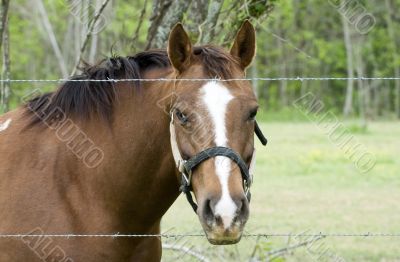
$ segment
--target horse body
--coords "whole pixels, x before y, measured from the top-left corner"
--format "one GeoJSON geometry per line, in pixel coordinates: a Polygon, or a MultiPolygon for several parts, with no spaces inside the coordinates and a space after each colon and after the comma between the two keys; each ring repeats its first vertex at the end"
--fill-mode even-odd
{"type": "MultiPolygon", "coordinates": [[[[0,231],[4,234],[37,234],[42,231],[48,234],[113,234],[119,232],[141,234],[159,234],[159,220],[179,194],[175,168],[170,150],[168,129],[169,117],[161,110],[153,110],[159,98],[168,95],[169,89],[160,84],[146,83],[141,87],[147,91],[139,95],[135,95],[127,83],[119,83],[116,87],[120,100],[115,110],[117,117],[110,126],[101,122],[94,126],[82,121],[78,125],[87,136],[91,138],[96,145],[103,150],[106,157],[98,167],[89,170],[74,154],[67,146],[68,142],[61,142],[57,136],[57,130],[36,126],[26,130],[27,119],[25,109],[20,108],[1,117],[0,124],[11,118],[11,123],[8,128],[0,133],[0,178],[0,222],[0,231]],[[136,121],[145,115],[146,119],[142,121],[136,121]]],[[[160,241],[156,238],[141,239],[125,238],[109,239],[105,238],[77,239],[64,239],[51,239],[64,251],[66,255],[79,261],[137,261],[144,255],[148,261],[151,257],[157,262],[160,258],[160,241]]],[[[44,243],[31,250],[27,246],[31,241],[36,243],[36,238],[0,239],[0,261],[34,261],[34,250],[43,248],[44,243]]],[[[44,253],[44,256],[56,254],[44,253]]]]}
{"type": "MultiPolygon", "coordinates": [[[[0,234],[21,234],[25,236],[0,239],[0,261],[159,261],[161,257],[161,240],[155,237],[133,238],[84,237],[72,238],[42,236],[54,234],[159,234],[161,218],[178,196],[181,177],[175,165],[175,156],[171,153],[172,130],[177,137],[175,144],[183,158],[188,159],[206,148],[221,146],[232,148],[243,160],[243,165],[249,165],[253,155],[254,116],[257,109],[257,103],[250,84],[246,82],[224,84],[202,81],[187,82],[179,79],[196,78],[243,78],[245,68],[250,64],[255,52],[254,28],[247,21],[239,32],[230,54],[219,48],[209,46],[192,48],[189,38],[180,25],[173,29],[170,36],[168,51],[148,51],[126,58],[111,58],[98,66],[87,68],[81,83],[67,81],[53,93],[30,100],[27,105],[0,117],[0,234]],[[172,81],[144,81],[139,84],[131,81],[109,82],[90,82],[85,80],[103,80],[108,78],[131,78],[154,79],[165,78],[172,81]],[[171,123],[171,115],[176,116],[175,121],[171,123]]],[[[234,162],[221,156],[201,162],[193,172],[192,188],[199,207],[197,213],[209,241],[214,244],[238,243],[249,213],[241,173],[234,162]]]]}

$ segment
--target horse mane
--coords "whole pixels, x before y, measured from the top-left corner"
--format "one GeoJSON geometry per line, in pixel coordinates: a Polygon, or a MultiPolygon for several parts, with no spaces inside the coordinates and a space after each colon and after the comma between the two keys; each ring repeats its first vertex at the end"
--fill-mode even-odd
{"type": "MultiPolygon", "coordinates": [[[[53,112],[63,112],[66,117],[73,116],[82,119],[89,119],[94,113],[110,122],[116,97],[115,81],[79,81],[85,80],[130,79],[142,79],[142,73],[148,70],[159,68],[168,68],[171,66],[166,50],[161,49],[141,52],[133,56],[124,57],[116,56],[104,59],[95,65],[85,64],[82,70],[82,74],[74,76],[59,86],[57,90],[51,93],[47,93],[29,100],[25,106],[28,114],[33,116],[30,126],[40,123],[45,117],[47,124],[61,119],[61,116],[53,112]]],[[[213,78],[232,78],[231,70],[234,65],[238,65],[238,62],[224,50],[218,47],[208,45],[193,48],[193,54],[200,59],[203,66],[208,77],[213,78]]],[[[141,81],[134,81],[132,86],[139,88],[141,85],[141,81]]]]}

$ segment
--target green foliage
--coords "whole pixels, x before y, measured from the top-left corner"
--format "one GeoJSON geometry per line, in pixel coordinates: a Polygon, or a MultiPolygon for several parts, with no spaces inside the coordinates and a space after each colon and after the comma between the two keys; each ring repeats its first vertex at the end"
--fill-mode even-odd
{"type": "MultiPolygon", "coordinates": [[[[319,77],[324,76],[347,77],[347,56],[343,38],[342,17],[339,11],[327,1],[312,0],[308,1],[253,0],[243,1],[225,0],[215,30],[214,43],[229,47],[238,28],[244,19],[249,19],[257,26],[258,36],[258,47],[256,59],[248,73],[248,77],[293,77],[302,76],[319,77]]],[[[24,0],[13,0],[10,7],[11,65],[11,75],[13,79],[54,79],[61,78],[61,72],[47,34],[34,3],[24,0]]],[[[97,36],[96,57],[89,62],[93,63],[113,53],[121,55],[131,55],[145,48],[154,1],[129,1],[123,0],[110,4],[104,13],[106,27],[97,36]],[[143,20],[137,37],[134,36],[143,13],[143,20]]],[[[286,82],[276,81],[270,82],[260,81],[257,85],[258,95],[263,109],[269,110],[265,115],[266,120],[302,121],[303,117],[293,110],[292,102],[300,96],[312,91],[331,110],[341,114],[345,98],[347,81],[326,81],[286,82]]],[[[372,13],[376,20],[376,26],[366,35],[360,35],[353,25],[349,24],[353,43],[353,49],[361,53],[364,75],[373,77],[394,76],[395,67],[400,66],[400,56],[393,57],[400,43],[391,41],[387,23],[388,14],[383,5],[375,5],[365,1],[360,1],[368,12],[372,13]]],[[[70,73],[76,64],[77,54],[84,37],[83,29],[87,26],[84,15],[80,13],[75,1],[57,0],[44,0],[49,19],[66,63],[67,68],[70,73]]],[[[395,103],[395,81],[374,82],[369,80],[370,92],[370,108],[369,117],[386,117],[393,114],[395,103]]],[[[198,24],[190,8],[182,19],[194,41],[199,37],[198,24]]],[[[32,88],[40,85],[12,83],[12,95],[13,106],[17,105],[22,95],[32,88]]],[[[353,116],[357,116],[360,110],[358,84],[354,82],[353,116]]],[[[94,15],[94,0],[88,0],[90,17],[94,15]]],[[[393,17],[395,34],[400,33],[400,26],[393,17]]],[[[89,49],[83,56],[85,60],[89,58],[89,49]]],[[[50,90],[56,87],[49,85],[44,88],[50,90]]],[[[391,1],[395,7],[399,1],[391,1]]]]}
{"type": "MultiPolygon", "coordinates": [[[[258,53],[256,59],[256,70],[252,71],[251,76],[285,77],[295,77],[299,76],[310,77],[347,77],[347,55],[344,43],[341,13],[327,1],[310,0],[312,1],[278,1],[268,19],[258,29],[258,53]]],[[[367,35],[361,35],[353,24],[349,24],[354,53],[359,51],[362,59],[363,76],[377,77],[394,75],[394,67],[398,65],[393,58],[396,46],[389,37],[386,19],[387,14],[384,4],[380,5],[369,4],[365,1],[361,1],[367,12],[372,13],[376,20],[376,24],[367,35]]],[[[258,87],[259,95],[263,102],[265,108],[279,111],[285,107],[291,107],[291,102],[307,92],[312,92],[331,110],[340,113],[343,109],[347,81],[309,81],[299,87],[298,83],[289,82],[285,83],[275,82],[262,83],[263,87],[258,87]]],[[[389,81],[379,82],[369,81],[363,83],[374,87],[374,91],[368,91],[370,96],[370,103],[366,107],[370,111],[368,116],[382,117],[382,111],[388,112],[393,110],[395,97],[395,81],[389,81]],[[379,109],[380,105],[373,104],[372,101],[384,104],[383,110],[379,109]],[[390,94],[384,93],[386,88],[390,94]]],[[[357,80],[354,84],[353,106],[354,112],[353,116],[358,116],[360,112],[359,89],[357,80]]],[[[352,59],[356,68],[356,57],[355,53],[352,59]]],[[[396,29],[400,29],[399,24],[395,23],[396,29]]],[[[392,4],[398,6],[398,1],[392,4]]],[[[354,74],[357,76],[357,69],[354,74]]]]}

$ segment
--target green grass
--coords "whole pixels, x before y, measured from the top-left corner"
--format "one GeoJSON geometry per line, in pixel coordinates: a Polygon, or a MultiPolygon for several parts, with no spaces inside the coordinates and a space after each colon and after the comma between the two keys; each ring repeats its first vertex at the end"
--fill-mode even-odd
{"type": "MultiPolygon", "coordinates": [[[[395,122],[371,123],[367,132],[350,132],[367,150],[376,156],[376,164],[370,172],[362,174],[335,144],[331,142],[321,129],[312,123],[263,123],[262,128],[269,139],[269,145],[264,148],[258,145],[257,166],[254,185],[252,189],[251,216],[245,230],[251,233],[300,233],[304,232],[347,233],[356,233],[375,232],[400,233],[400,124],[395,122]]],[[[301,247],[285,257],[285,261],[316,261],[323,250],[349,261],[400,261],[400,238],[390,238],[386,237],[366,238],[356,237],[336,238],[331,237],[318,241],[323,246],[318,250],[317,244],[309,251],[301,247]]],[[[238,245],[226,247],[211,246],[203,238],[187,238],[176,241],[182,245],[190,246],[209,257],[211,261],[223,261],[228,256],[235,261],[246,261],[256,242],[256,238],[244,238],[238,245]]],[[[182,195],[168,212],[162,222],[162,230],[175,233],[202,232],[197,218],[182,195]]],[[[280,237],[263,240],[262,247],[268,250],[285,247],[288,239],[280,237]]],[[[165,251],[164,261],[174,260],[178,254],[171,251],[165,251]]],[[[191,256],[179,254],[184,261],[192,261],[191,256]]],[[[324,261],[333,261],[324,254],[320,259],[324,261]]],[[[296,244],[293,239],[288,243],[296,244]]],[[[176,240],[164,240],[169,243],[176,240]]]]}

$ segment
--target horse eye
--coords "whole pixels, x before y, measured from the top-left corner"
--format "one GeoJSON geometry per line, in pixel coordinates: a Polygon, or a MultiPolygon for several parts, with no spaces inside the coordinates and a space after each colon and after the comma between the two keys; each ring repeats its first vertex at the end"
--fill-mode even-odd
{"type": "Polygon", "coordinates": [[[182,124],[186,124],[188,121],[188,120],[187,116],[180,111],[181,110],[176,110],[175,114],[176,114],[177,117],[182,124]]]}
{"type": "Polygon", "coordinates": [[[257,114],[257,109],[255,109],[251,111],[249,115],[249,120],[255,120],[255,118],[257,114]]]}

